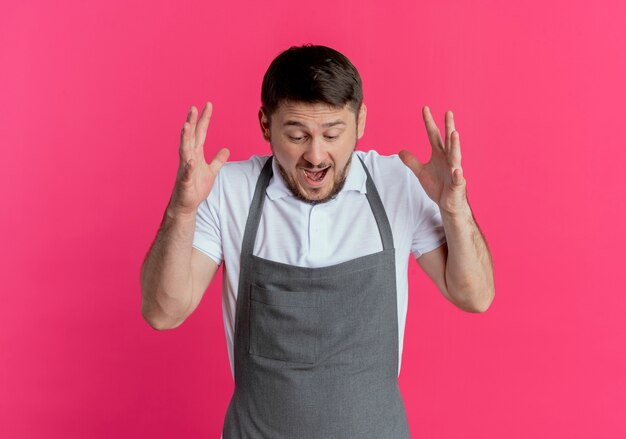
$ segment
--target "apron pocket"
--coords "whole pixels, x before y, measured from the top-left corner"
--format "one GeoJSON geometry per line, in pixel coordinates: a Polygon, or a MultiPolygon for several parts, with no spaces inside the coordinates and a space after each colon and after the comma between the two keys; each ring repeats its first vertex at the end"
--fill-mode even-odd
{"type": "Polygon", "coordinates": [[[313,364],[316,360],[319,325],[319,297],[318,293],[268,290],[252,284],[250,294],[250,332],[248,353],[281,361],[313,364]]]}

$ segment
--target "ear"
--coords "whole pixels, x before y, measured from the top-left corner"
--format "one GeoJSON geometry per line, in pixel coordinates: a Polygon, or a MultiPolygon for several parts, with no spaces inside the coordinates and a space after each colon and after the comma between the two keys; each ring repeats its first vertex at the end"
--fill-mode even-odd
{"type": "Polygon", "coordinates": [[[360,107],[357,119],[357,139],[361,139],[362,135],[363,136],[366,123],[367,109],[366,105],[363,102],[360,107]]]}
{"type": "Polygon", "coordinates": [[[268,117],[267,116],[263,107],[262,106],[259,110],[258,115],[260,126],[262,133],[264,139],[269,142],[270,140],[270,122],[268,117]]]}

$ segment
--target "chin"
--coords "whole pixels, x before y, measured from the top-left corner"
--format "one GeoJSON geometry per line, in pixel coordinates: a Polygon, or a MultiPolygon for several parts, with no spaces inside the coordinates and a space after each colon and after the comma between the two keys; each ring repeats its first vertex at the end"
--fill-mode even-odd
{"type": "Polygon", "coordinates": [[[345,171],[348,167],[346,166],[338,181],[333,168],[331,175],[325,175],[329,180],[323,187],[307,190],[307,186],[300,180],[297,174],[293,175],[288,174],[278,161],[277,164],[281,175],[291,193],[297,198],[302,201],[311,204],[319,204],[327,202],[335,198],[344,185],[346,177],[345,171]]]}
{"type": "Polygon", "coordinates": [[[333,186],[323,189],[323,192],[317,191],[312,192],[310,191],[305,191],[300,188],[298,192],[297,198],[305,202],[312,204],[319,204],[327,202],[335,198],[338,192],[333,184],[333,186]]]}

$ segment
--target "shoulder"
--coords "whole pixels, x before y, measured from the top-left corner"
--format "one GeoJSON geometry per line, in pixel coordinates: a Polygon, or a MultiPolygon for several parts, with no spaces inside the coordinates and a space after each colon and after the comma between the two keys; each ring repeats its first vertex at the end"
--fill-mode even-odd
{"type": "Polygon", "coordinates": [[[249,192],[249,189],[254,187],[264,165],[270,156],[262,156],[254,155],[247,160],[239,161],[230,161],[225,163],[220,170],[218,174],[217,181],[221,191],[232,193],[240,191],[249,192]]]}
{"type": "Polygon", "coordinates": [[[401,186],[406,187],[407,184],[413,184],[418,180],[410,169],[406,167],[397,154],[389,155],[382,155],[372,149],[368,151],[356,151],[357,156],[363,161],[374,182],[377,187],[385,188],[389,186],[396,187],[401,186]]]}
{"type": "Polygon", "coordinates": [[[394,209],[398,206],[405,206],[409,211],[413,212],[418,211],[431,202],[418,179],[412,171],[405,165],[397,154],[385,156],[378,153],[375,151],[371,150],[366,152],[361,151],[357,151],[357,154],[363,161],[368,170],[385,206],[394,209]]]}
{"type": "Polygon", "coordinates": [[[212,190],[208,196],[207,201],[216,205],[216,208],[222,208],[225,204],[234,205],[240,204],[244,206],[251,201],[258,178],[264,165],[270,156],[262,156],[254,155],[247,160],[226,162],[219,171],[212,190]]]}
{"type": "Polygon", "coordinates": [[[220,170],[218,175],[224,181],[236,180],[241,181],[252,180],[256,181],[264,165],[269,158],[269,156],[263,156],[253,155],[248,160],[238,161],[230,161],[225,163],[220,170]]]}

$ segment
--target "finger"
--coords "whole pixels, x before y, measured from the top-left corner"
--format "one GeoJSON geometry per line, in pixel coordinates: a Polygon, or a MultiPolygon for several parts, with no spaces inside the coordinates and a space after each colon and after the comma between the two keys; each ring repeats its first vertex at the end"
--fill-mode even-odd
{"type": "Polygon", "coordinates": [[[190,147],[191,135],[190,126],[189,122],[185,122],[182,127],[181,134],[179,150],[179,157],[182,162],[187,162],[191,157],[191,145],[190,147]]]}
{"type": "Polygon", "coordinates": [[[223,148],[218,151],[210,162],[209,166],[213,171],[216,174],[224,164],[227,160],[230,154],[230,152],[227,148],[223,148]]]}
{"type": "Polygon", "coordinates": [[[431,114],[430,110],[428,106],[424,106],[422,112],[423,117],[425,125],[431,146],[434,149],[439,148],[443,149],[444,147],[440,132],[431,114]]]}
{"type": "Polygon", "coordinates": [[[403,163],[408,167],[414,172],[417,177],[421,171],[423,165],[413,154],[405,150],[399,151],[399,156],[403,163]]]}
{"type": "Polygon", "coordinates": [[[450,167],[456,168],[461,166],[461,160],[460,139],[458,131],[454,130],[451,134],[450,146],[447,152],[448,160],[450,167]]]}
{"type": "Polygon", "coordinates": [[[446,134],[445,143],[445,147],[448,148],[450,147],[451,134],[455,129],[454,119],[453,114],[451,110],[448,110],[445,115],[445,128],[446,134]]]}
{"type": "Polygon", "coordinates": [[[190,108],[187,119],[187,121],[190,125],[191,129],[190,130],[191,140],[192,146],[194,146],[195,134],[197,118],[197,109],[193,104],[190,108]]]}
{"type": "Polygon", "coordinates": [[[199,120],[196,127],[196,138],[195,147],[203,147],[206,136],[207,131],[212,113],[212,104],[209,102],[207,102],[204,108],[201,116],[199,120]]]}

